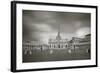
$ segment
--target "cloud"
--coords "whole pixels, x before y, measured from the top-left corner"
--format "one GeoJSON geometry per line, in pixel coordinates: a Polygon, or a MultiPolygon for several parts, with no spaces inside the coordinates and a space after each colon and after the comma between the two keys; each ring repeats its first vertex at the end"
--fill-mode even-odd
{"type": "Polygon", "coordinates": [[[48,32],[53,31],[52,27],[50,25],[43,23],[39,24],[33,24],[33,27],[40,31],[45,32],[45,31],[48,32]]]}
{"type": "Polygon", "coordinates": [[[80,36],[84,34],[84,35],[88,33],[89,31],[90,33],[90,14],[88,13],[81,13],[65,12],[57,12],[47,11],[43,11],[27,10],[23,10],[23,40],[27,40],[36,41],[41,40],[43,42],[47,42],[48,40],[48,39],[52,38],[56,38],[58,30],[58,25],[60,25],[60,27],[61,37],[65,39],[69,39],[76,36],[80,36]]]}
{"type": "Polygon", "coordinates": [[[85,27],[78,29],[76,32],[76,36],[78,37],[82,37],[87,34],[90,34],[91,30],[90,31],[90,27],[85,27]]]}

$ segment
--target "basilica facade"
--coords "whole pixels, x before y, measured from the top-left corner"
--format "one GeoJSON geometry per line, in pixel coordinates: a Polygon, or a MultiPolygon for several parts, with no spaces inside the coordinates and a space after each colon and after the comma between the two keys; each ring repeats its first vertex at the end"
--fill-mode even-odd
{"type": "Polygon", "coordinates": [[[49,43],[49,49],[68,49],[68,40],[66,39],[62,39],[61,35],[60,37],[60,33],[59,31],[55,39],[49,39],[48,45],[49,43]]]}

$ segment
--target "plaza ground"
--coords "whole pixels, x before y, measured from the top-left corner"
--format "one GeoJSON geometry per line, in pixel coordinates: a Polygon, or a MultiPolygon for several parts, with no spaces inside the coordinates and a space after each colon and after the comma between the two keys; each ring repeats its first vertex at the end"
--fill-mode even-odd
{"type": "Polygon", "coordinates": [[[83,49],[78,50],[80,49],[76,50],[72,50],[70,51],[66,49],[59,50],[55,49],[57,50],[53,49],[53,50],[48,49],[46,50],[35,50],[31,51],[31,55],[29,51],[27,54],[24,54],[24,50],[23,53],[23,61],[24,63],[35,62],[41,62],[54,61],[62,61],[67,60],[65,61],[70,60],[82,60],[91,59],[91,53],[90,52],[86,52],[86,51],[87,50],[83,49]]]}

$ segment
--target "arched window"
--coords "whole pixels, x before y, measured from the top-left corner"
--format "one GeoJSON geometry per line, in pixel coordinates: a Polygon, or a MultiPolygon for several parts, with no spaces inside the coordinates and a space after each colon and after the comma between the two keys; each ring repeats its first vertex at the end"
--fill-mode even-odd
{"type": "Polygon", "coordinates": [[[74,48],[75,50],[75,46],[74,44],[74,48]]]}
{"type": "Polygon", "coordinates": [[[66,47],[67,49],[67,44],[66,47]]]}
{"type": "Polygon", "coordinates": [[[60,45],[58,45],[58,48],[60,48],[60,45]]]}
{"type": "Polygon", "coordinates": [[[55,45],[54,43],[54,47],[55,49],[55,45]]]}

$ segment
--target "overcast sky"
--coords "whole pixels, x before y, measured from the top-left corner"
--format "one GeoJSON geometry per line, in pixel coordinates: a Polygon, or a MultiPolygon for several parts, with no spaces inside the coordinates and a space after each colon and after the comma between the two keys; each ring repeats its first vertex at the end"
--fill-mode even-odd
{"type": "Polygon", "coordinates": [[[88,13],[77,13],[73,12],[75,13],[69,12],[59,12],[45,11],[41,11],[27,10],[23,10],[23,41],[42,41],[40,42],[47,43],[48,41],[48,39],[52,38],[56,38],[58,30],[58,25],[60,25],[60,30],[62,39],[71,39],[73,37],[80,37],[90,33],[90,16],[92,16],[88,13]]]}

